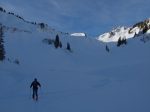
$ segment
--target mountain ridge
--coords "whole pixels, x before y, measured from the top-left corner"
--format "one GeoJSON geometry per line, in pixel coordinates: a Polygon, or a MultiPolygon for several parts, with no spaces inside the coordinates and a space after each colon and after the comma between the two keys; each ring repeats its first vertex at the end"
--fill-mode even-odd
{"type": "Polygon", "coordinates": [[[128,39],[133,38],[144,35],[148,35],[145,37],[148,37],[150,32],[150,19],[147,19],[141,22],[139,22],[135,24],[131,27],[127,27],[121,26],[123,27],[118,27],[107,33],[105,33],[99,36],[97,39],[104,42],[117,42],[119,39],[120,37],[122,41],[122,39],[128,39]]]}
{"type": "MultiPolygon", "coordinates": [[[[139,22],[130,27],[123,27],[125,26],[115,28],[111,31],[107,33],[102,34],[97,37],[96,36],[96,40],[98,40],[102,42],[117,42],[121,37],[121,41],[123,39],[128,39],[133,38],[138,36],[142,36],[142,34],[144,35],[144,39],[141,40],[146,41],[144,40],[148,41],[149,40],[150,26],[150,19],[146,19],[146,20],[139,22]]],[[[26,23],[30,24],[27,28],[21,29],[24,30],[28,32],[30,32],[32,31],[28,31],[28,27],[32,27],[32,25],[37,27],[38,28],[42,29],[43,31],[52,32],[52,33],[55,32],[55,35],[59,34],[63,34],[68,36],[81,37],[87,37],[87,34],[85,33],[68,33],[60,31],[55,30],[55,29],[48,26],[47,24],[43,23],[31,22],[24,19],[20,16],[16,14],[11,12],[7,12],[6,10],[1,7],[0,6],[0,11],[6,14],[11,15],[21,20],[26,23]]],[[[11,23],[15,23],[14,25],[7,25],[7,22],[5,21],[2,22],[6,24],[6,26],[10,27],[14,27],[16,23],[15,22],[11,22],[11,23]]],[[[24,25],[20,28],[24,28],[22,27],[27,25],[24,25]]],[[[4,19],[2,20],[6,20],[8,19],[4,19]]],[[[22,24],[21,22],[20,24],[22,24]]]]}

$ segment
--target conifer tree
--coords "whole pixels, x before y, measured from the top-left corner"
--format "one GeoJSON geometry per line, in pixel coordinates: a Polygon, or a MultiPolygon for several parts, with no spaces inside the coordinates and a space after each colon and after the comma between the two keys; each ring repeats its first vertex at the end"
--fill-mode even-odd
{"type": "Polygon", "coordinates": [[[58,48],[60,46],[60,42],[58,34],[57,33],[54,43],[55,48],[58,48]]]}
{"type": "Polygon", "coordinates": [[[4,44],[3,37],[3,27],[0,27],[0,61],[3,61],[5,58],[5,52],[3,42],[4,44]]]}
{"type": "Polygon", "coordinates": [[[109,52],[110,51],[107,45],[106,46],[106,51],[109,52]]]}
{"type": "Polygon", "coordinates": [[[125,37],[122,41],[123,42],[121,43],[126,45],[127,43],[127,41],[125,37]]]}
{"type": "Polygon", "coordinates": [[[62,44],[60,40],[59,47],[62,48],[62,44]]]}
{"type": "Polygon", "coordinates": [[[40,26],[42,30],[45,26],[45,24],[43,23],[38,24],[40,25],[40,26]]]}
{"type": "Polygon", "coordinates": [[[117,44],[118,48],[122,43],[121,36],[118,40],[117,44]]]}
{"type": "Polygon", "coordinates": [[[148,28],[148,26],[145,26],[143,29],[143,32],[141,33],[145,34],[149,29],[148,28]]]}
{"type": "Polygon", "coordinates": [[[71,48],[69,43],[67,43],[67,48],[66,49],[70,51],[71,51],[71,48]]]}

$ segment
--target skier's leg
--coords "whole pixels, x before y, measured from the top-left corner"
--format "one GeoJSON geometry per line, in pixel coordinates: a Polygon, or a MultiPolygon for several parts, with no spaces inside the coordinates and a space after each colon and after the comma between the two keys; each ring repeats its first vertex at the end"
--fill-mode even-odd
{"type": "Polygon", "coordinates": [[[38,90],[37,88],[35,92],[36,98],[37,101],[38,99],[38,90]]]}
{"type": "Polygon", "coordinates": [[[32,99],[33,98],[34,100],[35,96],[35,89],[33,89],[32,99]]]}

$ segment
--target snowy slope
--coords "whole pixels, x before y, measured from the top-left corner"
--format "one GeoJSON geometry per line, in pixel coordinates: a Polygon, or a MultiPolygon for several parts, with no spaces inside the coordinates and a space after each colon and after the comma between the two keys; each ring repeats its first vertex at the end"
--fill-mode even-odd
{"type": "Polygon", "coordinates": [[[150,87],[150,72],[149,68],[150,64],[150,54],[149,50],[150,46],[150,42],[143,43],[140,39],[143,37],[129,39],[127,46],[117,47],[115,43],[108,43],[107,45],[110,50],[109,54],[105,49],[106,44],[98,41],[99,40],[88,38],[76,38],[68,35],[68,34],[55,31],[48,28],[50,30],[40,29],[39,26],[26,23],[10,15],[0,12],[0,23],[5,26],[4,38],[6,54],[6,60],[0,63],[0,90],[1,88],[0,97],[0,111],[3,112],[50,112],[48,111],[57,112],[149,112],[150,92],[149,85],[150,87]],[[39,102],[34,102],[31,98],[31,91],[29,87],[31,82],[36,76],[42,85],[42,87],[39,91],[39,102]],[[42,39],[49,38],[54,39],[57,33],[59,34],[63,47],[57,49],[52,45],[45,44],[42,39]],[[68,41],[71,46],[72,52],[66,51],[66,45],[68,41]],[[15,59],[19,60],[19,65],[14,63],[15,59]],[[14,27],[18,29],[14,31],[9,27],[14,27]],[[4,21],[7,19],[9,22],[4,21]]]}

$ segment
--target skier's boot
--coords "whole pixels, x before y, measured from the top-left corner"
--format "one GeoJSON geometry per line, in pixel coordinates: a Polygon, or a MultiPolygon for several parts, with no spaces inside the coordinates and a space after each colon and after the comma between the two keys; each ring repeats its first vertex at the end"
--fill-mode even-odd
{"type": "Polygon", "coordinates": [[[36,96],[35,100],[38,101],[38,96],[36,96]]]}
{"type": "Polygon", "coordinates": [[[34,93],[32,96],[32,97],[34,101],[34,93]]]}

